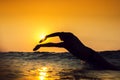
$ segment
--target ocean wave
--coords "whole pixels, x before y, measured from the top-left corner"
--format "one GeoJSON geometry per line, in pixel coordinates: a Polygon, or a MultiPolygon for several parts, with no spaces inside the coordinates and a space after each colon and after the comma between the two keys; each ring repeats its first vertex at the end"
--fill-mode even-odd
{"type": "MultiPolygon", "coordinates": [[[[0,60],[9,59],[16,59],[31,60],[42,60],[40,59],[44,60],[59,61],[63,59],[71,60],[75,60],[78,61],[79,60],[80,62],[80,59],[78,59],[68,52],[57,53],[53,52],[7,52],[5,53],[0,53],[0,60]]],[[[120,66],[120,62],[119,64],[120,60],[120,51],[106,51],[102,52],[99,52],[101,56],[102,56],[109,61],[109,62],[118,66],[120,66]]]]}
{"type": "MultiPolygon", "coordinates": [[[[40,72],[41,67],[48,68],[48,69],[47,73],[50,75],[49,78],[52,78],[56,76],[61,78],[56,80],[67,80],[65,79],[74,80],[82,79],[89,80],[102,80],[106,79],[113,80],[118,80],[120,79],[119,74],[120,76],[120,72],[119,71],[101,70],[103,71],[93,69],[93,68],[84,62],[79,59],[78,59],[71,54],[67,52],[60,53],[50,52],[6,52],[8,53],[3,52],[5,53],[0,53],[0,80],[29,80],[27,79],[29,76],[33,78],[34,79],[30,79],[30,80],[34,80],[36,75],[36,73],[40,72]],[[19,79],[20,78],[22,79],[19,79]]],[[[100,56],[101,55],[106,58],[109,62],[119,67],[120,67],[120,52],[116,51],[118,52],[100,52],[100,56]]]]}

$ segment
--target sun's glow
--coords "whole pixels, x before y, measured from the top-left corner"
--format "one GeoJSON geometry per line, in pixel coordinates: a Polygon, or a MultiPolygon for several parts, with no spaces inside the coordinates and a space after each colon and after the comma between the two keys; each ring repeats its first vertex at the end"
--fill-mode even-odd
{"type": "Polygon", "coordinates": [[[44,39],[45,38],[45,34],[41,34],[40,37],[40,39],[44,39]]]}
{"type": "Polygon", "coordinates": [[[48,31],[36,31],[35,35],[34,33],[36,43],[37,43],[41,40],[43,40],[48,33],[48,31]]]}

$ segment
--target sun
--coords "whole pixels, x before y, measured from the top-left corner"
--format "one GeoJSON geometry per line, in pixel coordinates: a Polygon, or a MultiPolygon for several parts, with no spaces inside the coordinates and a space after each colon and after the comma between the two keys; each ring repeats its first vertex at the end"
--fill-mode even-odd
{"type": "Polygon", "coordinates": [[[41,40],[45,38],[46,35],[45,34],[41,34],[40,37],[41,40]]]}
{"type": "Polygon", "coordinates": [[[34,35],[35,43],[37,43],[41,40],[44,40],[47,33],[45,32],[36,32],[34,35]]]}
{"type": "Polygon", "coordinates": [[[40,40],[44,40],[46,36],[46,34],[47,36],[49,32],[50,34],[49,28],[48,30],[46,29],[47,30],[41,29],[37,29],[39,30],[36,30],[33,36],[34,38],[35,43],[37,44],[40,40]]]}

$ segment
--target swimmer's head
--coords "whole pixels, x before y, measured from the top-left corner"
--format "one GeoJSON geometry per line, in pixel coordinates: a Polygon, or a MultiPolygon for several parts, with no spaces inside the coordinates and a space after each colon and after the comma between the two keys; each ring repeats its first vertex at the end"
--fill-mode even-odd
{"type": "Polygon", "coordinates": [[[71,39],[73,36],[73,34],[69,32],[61,32],[60,39],[63,41],[71,39]]]}

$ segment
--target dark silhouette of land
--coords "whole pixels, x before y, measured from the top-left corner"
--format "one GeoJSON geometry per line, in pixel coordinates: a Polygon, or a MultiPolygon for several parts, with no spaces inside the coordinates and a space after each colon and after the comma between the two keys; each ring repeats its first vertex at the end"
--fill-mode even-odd
{"type": "Polygon", "coordinates": [[[41,40],[40,39],[40,43],[41,43],[47,39],[48,38],[58,36],[61,40],[63,42],[57,43],[50,43],[40,44],[36,46],[33,50],[34,51],[38,50],[40,47],[58,47],[67,49],[71,54],[80,59],[92,65],[97,69],[107,69],[114,70],[116,69],[117,71],[117,67],[116,67],[110,63],[105,59],[97,52],[93,50],[90,48],[89,48],[82,43],[75,35],[69,32],[55,32],[57,33],[53,33],[46,36],[45,39],[41,40]]]}

